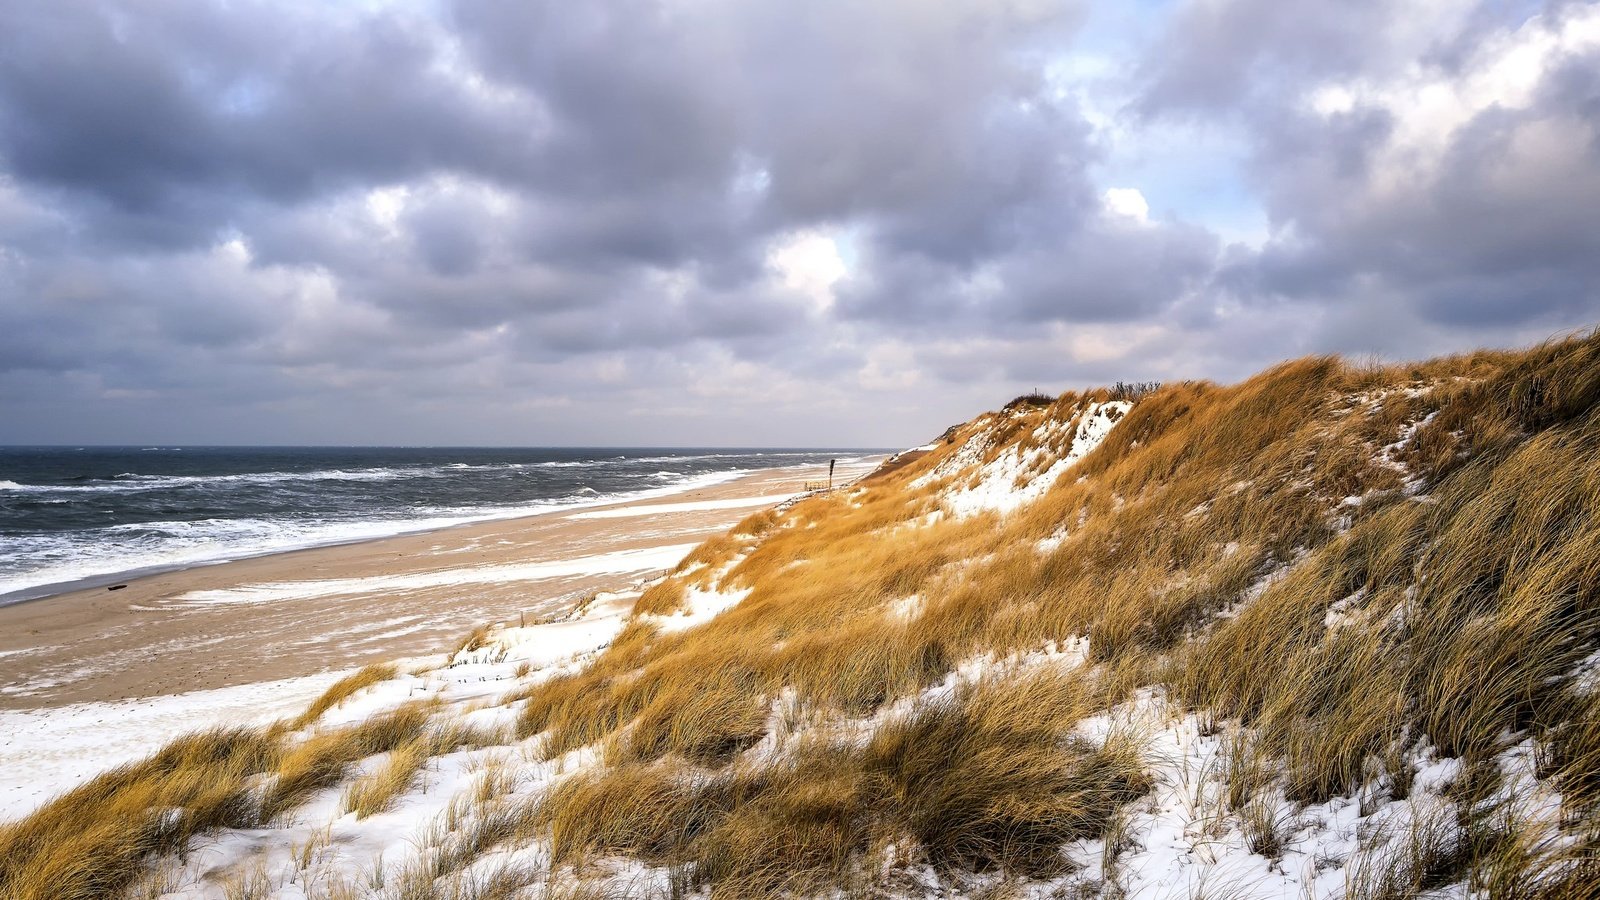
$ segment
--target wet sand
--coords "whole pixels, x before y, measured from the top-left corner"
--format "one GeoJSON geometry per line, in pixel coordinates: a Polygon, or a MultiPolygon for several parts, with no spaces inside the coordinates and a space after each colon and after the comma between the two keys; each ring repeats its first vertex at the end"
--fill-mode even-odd
{"type": "MultiPolygon", "coordinates": [[[[101,587],[0,607],[0,709],[34,709],[88,701],[111,701],[227,687],[343,669],[375,662],[449,650],[464,635],[481,624],[560,615],[592,591],[633,588],[663,573],[694,545],[827,475],[825,466],[763,470],[723,484],[638,502],[529,516],[353,544],[296,551],[142,577],[113,592],[101,587]]],[[[879,460],[839,467],[837,483],[867,473],[879,460]]]]}

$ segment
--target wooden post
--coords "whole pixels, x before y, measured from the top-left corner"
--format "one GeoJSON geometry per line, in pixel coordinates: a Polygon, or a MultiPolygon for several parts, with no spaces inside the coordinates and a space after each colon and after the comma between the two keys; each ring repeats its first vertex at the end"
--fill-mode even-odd
{"type": "Polygon", "coordinates": [[[829,471],[828,488],[830,494],[833,486],[834,467],[835,467],[836,460],[830,459],[829,471]]]}

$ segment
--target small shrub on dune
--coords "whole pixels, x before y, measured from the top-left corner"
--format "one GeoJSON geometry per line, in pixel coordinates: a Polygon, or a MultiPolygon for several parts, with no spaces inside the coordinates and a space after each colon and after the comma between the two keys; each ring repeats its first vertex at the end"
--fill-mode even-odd
{"type": "Polygon", "coordinates": [[[1037,391],[1018,396],[1009,402],[1002,408],[1006,411],[1028,407],[1048,407],[1055,403],[1057,398],[1053,395],[1037,391]]]}

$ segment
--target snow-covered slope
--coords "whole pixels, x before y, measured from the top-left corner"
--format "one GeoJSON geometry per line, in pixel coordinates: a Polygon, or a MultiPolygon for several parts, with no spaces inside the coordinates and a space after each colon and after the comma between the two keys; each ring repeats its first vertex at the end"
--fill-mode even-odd
{"type": "Polygon", "coordinates": [[[1064,473],[1100,444],[1131,406],[1127,401],[1090,402],[1075,410],[1069,419],[1049,415],[1034,428],[1008,443],[999,442],[993,429],[975,430],[958,449],[914,484],[925,487],[947,478],[952,487],[943,493],[943,505],[951,514],[961,518],[985,511],[1010,512],[1042,496],[1064,473]]]}

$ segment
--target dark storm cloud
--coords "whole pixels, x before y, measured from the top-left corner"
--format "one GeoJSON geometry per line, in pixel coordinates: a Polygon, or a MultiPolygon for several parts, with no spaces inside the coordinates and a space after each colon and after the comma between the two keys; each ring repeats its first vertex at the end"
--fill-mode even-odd
{"type": "Polygon", "coordinates": [[[15,5],[4,15],[5,51],[0,57],[0,149],[16,177],[91,197],[113,210],[154,222],[189,219],[214,227],[241,196],[289,203],[352,184],[383,183],[441,167],[507,174],[521,169],[539,117],[517,99],[485,99],[445,74],[444,45],[431,24],[397,12],[347,19],[265,4],[147,3],[129,7],[71,0],[61,4],[15,5]]]}
{"type": "MultiPolygon", "coordinates": [[[[1417,78],[1469,85],[1525,23],[1499,9],[1197,0],[1171,5],[1094,86],[1060,74],[1080,47],[1091,10],[1071,0],[781,4],[404,2],[355,5],[69,1],[0,11],[0,395],[14,439],[141,440],[118,429],[190,430],[201,439],[766,442],[897,441],[1004,399],[1012,389],[1124,377],[1234,376],[1280,356],[1332,348],[1412,354],[1529,336],[1596,318],[1599,98],[1593,49],[1552,53],[1529,98],[1479,105],[1411,170],[1396,143],[1419,131],[1395,93],[1417,78]],[[1205,122],[1248,150],[1236,179],[1263,209],[1269,232],[1241,242],[1210,226],[1206,207],[1151,196],[1156,215],[1105,173],[1162,142],[1165,121],[1205,122]],[[1312,108],[1318,89],[1340,83],[1394,88],[1329,111],[1312,108]],[[886,414],[883,397],[922,399],[886,414]]],[[[1556,33],[1588,8],[1568,3],[1537,26],[1556,33]]]]}

